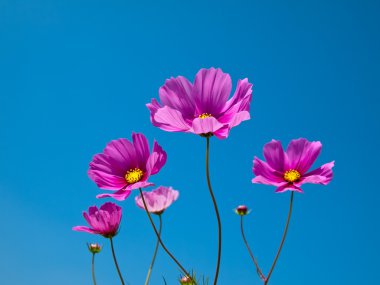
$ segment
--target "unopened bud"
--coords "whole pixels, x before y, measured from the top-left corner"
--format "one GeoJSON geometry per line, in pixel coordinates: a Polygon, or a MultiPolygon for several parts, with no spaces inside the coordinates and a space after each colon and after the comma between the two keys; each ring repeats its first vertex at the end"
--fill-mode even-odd
{"type": "Polygon", "coordinates": [[[191,277],[187,276],[183,276],[180,280],[180,284],[183,285],[193,285],[194,283],[191,277]]]}
{"type": "Polygon", "coordinates": [[[243,205],[239,205],[238,207],[234,209],[235,213],[241,216],[244,216],[250,213],[250,210],[248,210],[247,206],[243,205]]]}
{"type": "Polygon", "coordinates": [[[92,244],[87,244],[88,248],[91,253],[95,254],[100,252],[102,248],[101,245],[100,245],[97,243],[90,243],[92,244]]]}

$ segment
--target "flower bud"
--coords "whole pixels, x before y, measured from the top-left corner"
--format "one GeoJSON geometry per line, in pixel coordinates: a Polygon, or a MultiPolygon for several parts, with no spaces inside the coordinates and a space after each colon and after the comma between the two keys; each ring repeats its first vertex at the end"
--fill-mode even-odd
{"type": "Polygon", "coordinates": [[[183,276],[180,280],[180,284],[183,285],[193,285],[194,283],[191,277],[187,276],[183,276]]]}
{"type": "Polygon", "coordinates": [[[246,207],[248,206],[242,205],[240,205],[234,209],[235,213],[241,216],[244,216],[250,213],[250,210],[246,207]]]}
{"type": "Polygon", "coordinates": [[[92,244],[87,244],[88,248],[91,253],[95,254],[100,252],[102,248],[101,245],[100,245],[97,243],[90,243],[92,244]]]}

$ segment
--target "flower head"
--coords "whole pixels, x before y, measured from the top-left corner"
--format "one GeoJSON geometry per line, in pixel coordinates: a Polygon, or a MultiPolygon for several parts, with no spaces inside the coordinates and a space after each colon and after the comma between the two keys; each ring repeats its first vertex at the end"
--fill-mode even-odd
{"type": "Polygon", "coordinates": [[[246,207],[248,206],[243,205],[239,205],[239,206],[234,209],[234,210],[237,215],[244,216],[249,214],[250,212],[250,210],[246,207]]]}
{"type": "Polygon", "coordinates": [[[165,151],[154,140],[153,151],[151,154],[146,137],[142,134],[133,133],[132,138],[133,142],[123,138],[109,142],[103,152],[94,156],[89,166],[88,175],[100,188],[108,190],[117,190],[110,194],[101,194],[96,197],[99,198],[110,197],[121,201],[126,199],[130,195],[131,190],[150,186],[154,184],[147,181],[150,176],[158,173],[165,163],[167,156],[165,151]]]}
{"type": "Polygon", "coordinates": [[[285,152],[283,149],[280,141],[273,140],[264,146],[264,155],[266,162],[255,157],[253,163],[253,172],[256,176],[251,182],[269,185],[277,186],[277,193],[289,190],[304,193],[300,187],[302,184],[309,183],[327,185],[332,179],[333,175],[332,168],[334,165],[334,161],[327,163],[312,171],[307,172],[317,158],[323,145],[318,141],[310,142],[303,138],[291,140],[285,152]]]}
{"type": "Polygon", "coordinates": [[[188,276],[183,276],[179,281],[181,285],[193,285],[194,283],[192,278],[188,276]]]}
{"type": "Polygon", "coordinates": [[[211,68],[209,69],[202,69],[196,74],[194,85],[184,77],[180,76],[166,80],[165,84],[159,89],[160,104],[155,98],[147,106],[150,111],[152,124],[166,131],[194,133],[203,136],[209,136],[214,135],[221,139],[227,138],[232,127],[239,125],[242,121],[250,119],[249,111],[252,94],[252,84],[248,82],[248,79],[239,80],[234,95],[228,100],[232,87],[231,79],[229,74],[225,73],[220,69],[211,68]]]}
{"type": "Polygon", "coordinates": [[[100,244],[96,243],[90,243],[92,244],[87,244],[87,246],[90,252],[94,254],[98,253],[100,252],[102,248],[100,244]]]}
{"type": "Polygon", "coordinates": [[[122,208],[112,202],[108,202],[104,204],[99,209],[95,206],[89,207],[88,212],[83,212],[83,215],[90,227],[83,226],[79,226],[73,227],[73,230],[78,231],[85,232],[93,234],[98,234],[108,238],[115,236],[118,232],[119,226],[121,221],[122,213],[122,208]]]}
{"type": "MultiPolygon", "coordinates": [[[[178,198],[179,192],[170,187],[161,186],[149,192],[143,192],[144,198],[149,212],[160,215],[178,198]]],[[[141,196],[136,196],[135,201],[137,206],[145,211],[145,208],[141,196]]]]}

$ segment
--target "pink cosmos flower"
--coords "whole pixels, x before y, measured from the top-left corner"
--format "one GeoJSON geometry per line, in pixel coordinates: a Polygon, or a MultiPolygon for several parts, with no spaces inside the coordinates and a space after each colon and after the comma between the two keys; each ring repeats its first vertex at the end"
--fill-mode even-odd
{"type": "Polygon", "coordinates": [[[214,135],[221,139],[227,138],[232,127],[239,125],[242,121],[250,119],[249,111],[252,94],[252,84],[248,82],[248,79],[239,80],[234,95],[228,100],[232,87],[231,79],[229,74],[225,73],[220,69],[211,68],[209,69],[202,69],[196,74],[194,85],[184,77],[180,76],[166,80],[165,84],[159,89],[159,95],[162,105],[154,98],[147,106],[151,114],[151,121],[153,125],[169,132],[181,132],[194,133],[199,135],[208,136],[214,135]]]}
{"type": "Polygon", "coordinates": [[[273,140],[264,146],[264,152],[265,162],[255,157],[253,163],[253,172],[256,176],[251,182],[256,183],[277,186],[276,193],[283,192],[287,190],[299,192],[303,193],[300,185],[307,183],[320,184],[327,185],[332,179],[333,175],[332,168],[334,165],[334,161],[327,163],[312,171],[307,172],[317,158],[323,145],[318,141],[314,142],[310,142],[303,138],[290,141],[285,153],[280,141],[273,140]]]}
{"type": "Polygon", "coordinates": [[[97,198],[111,197],[120,201],[124,200],[130,195],[131,190],[150,186],[154,184],[147,181],[150,176],[158,173],[165,163],[167,158],[166,153],[156,141],[154,141],[153,151],[151,154],[146,137],[142,134],[132,133],[133,143],[126,139],[120,139],[111,141],[106,147],[103,152],[94,156],[89,168],[88,173],[89,177],[97,184],[99,188],[110,190],[117,190],[111,194],[103,194],[97,195],[97,198]]]}
{"type": "MultiPolygon", "coordinates": [[[[159,215],[163,213],[165,209],[169,207],[179,196],[179,192],[170,187],[161,186],[149,192],[143,192],[144,198],[149,212],[159,215]]],[[[136,196],[135,199],[136,205],[141,209],[145,210],[145,208],[141,196],[136,196]]]]}
{"type": "Polygon", "coordinates": [[[117,234],[121,220],[122,214],[122,208],[112,202],[108,202],[104,204],[99,209],[95,206],[93,206],[88,209],[88,213],[84,212],[83,211],[83,215],[90,227],[82,226],[76,226],[72,228],[75,231],[85,232],[93,234],[98,234],[108,238],[115,236],[117,234]]]}

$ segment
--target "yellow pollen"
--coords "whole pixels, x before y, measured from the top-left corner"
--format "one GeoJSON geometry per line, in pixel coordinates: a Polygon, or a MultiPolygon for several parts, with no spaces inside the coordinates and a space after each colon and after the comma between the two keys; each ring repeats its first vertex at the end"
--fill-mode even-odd
{"type": "Polygon", "coordinates": [[[199,118],[203,119],[207,118],[212,117],[212,115],[208,113],[203,113],[197,117],[199,117],[199,118]]]}
{"type": "Polygon", "coordinates": [[[293,182],[297,180],[301,177],[301,175],[297,170],[291,169],[287,171],[284,174],[284,179],[289,182],[293,182]]]}
{"type": "Polygon", "coordinates": [[[143,172],[143,171],[138,168],[133,168],[135,169],[130,169],[125,175],[125,179],[128,183],[132,184],[137,182],[140,181],[144,173],[143,172]]]}

